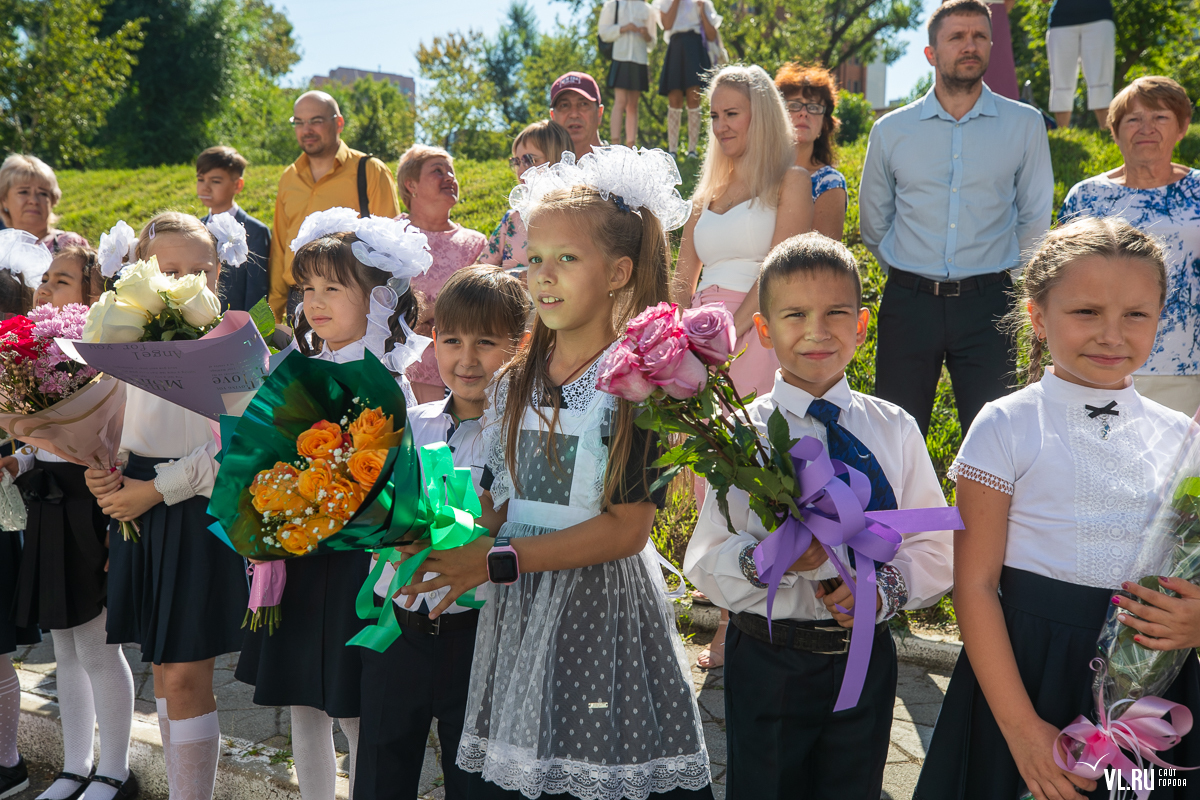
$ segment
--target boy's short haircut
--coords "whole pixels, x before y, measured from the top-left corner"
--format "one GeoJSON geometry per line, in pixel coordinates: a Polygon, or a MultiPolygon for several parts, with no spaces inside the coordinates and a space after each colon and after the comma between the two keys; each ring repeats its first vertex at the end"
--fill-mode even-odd
{"type": "Polygon", "coordinates": [[[485,334],[519,341],[525,333],[532,304],[524,285],[516,278],[497,266],[478,264],[455,271],[437,296],[434,311],[434,326],[439,332],[459,334],[485,334]]]}
{"type": "Polygon", "coordinates": [[[862,305],[862,283],[858,265],[850,250],[843,244],[816,232],[810,232],[794,236],[782,242],[771,250],[760,269],[758,294],[760,311],[766,318],[770,312],[770,295],[772,286],[782,280],[787,280],[798,274],[820,271],[843,276],[853,282],[856,298],[856,308],[862,305]]]}
{"type": "Polygon", "coordinates": [[[196,163],[196,171],[198,175],[203,175],[214,169],[219,169],[223,170],[235,178],[242,177],[248,164],[246,158],[233,148],[228,146],[215,146],[206,149],[199,154],[196,163]]]}

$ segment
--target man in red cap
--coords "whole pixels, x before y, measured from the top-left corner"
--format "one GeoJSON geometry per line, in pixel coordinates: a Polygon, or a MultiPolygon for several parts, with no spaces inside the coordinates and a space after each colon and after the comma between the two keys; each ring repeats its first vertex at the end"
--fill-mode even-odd
{"type": "Polygon", "coordinates": [[[604,144],[598,134],[604,111],[598,83],[588,74],[573,71],[564,74],[554,81],[551,90],[551,119],[566,128],[572,140],[574,154],[579,158],[590,152],[593,147],[604,144]]]}

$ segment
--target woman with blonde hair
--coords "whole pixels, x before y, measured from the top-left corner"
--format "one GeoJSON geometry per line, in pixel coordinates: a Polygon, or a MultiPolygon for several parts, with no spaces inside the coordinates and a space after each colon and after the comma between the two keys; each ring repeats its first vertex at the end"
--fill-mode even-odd
{"type": "Polygon", "coordinates": [[[5,158],[0,168],[0,219],[5,227],[23,230],[35,236],[53,254],[72,246],[88,246],[87,240],[79,234],[53,228],[59,218],[52,212],[62,196],[54,171],[37,157],[19,154],[11,154],[5,158]]]}
{"type": "MultiPolygon", "coordinates": [[[[568,130],[552,120],[540,120],[529,125],[519,133],[512,143],[512,154],[509,163],[519,182],[530,167],[560,162],[564,152],[572,151],[572,142],[568,130]]],[[[508,209],[489,238],[488,243],[479,257],[479,263],[496,265],[523,279],[528,265],[526,252],[527,234],[525,225],[516,209],[508,209]]]]}
{"type": "MultiPolygon", "coordinates": [[[[717,72],[709,86],[710,124],[709,143],[699,182],[692,197],[693,213],[684,229],[675,278],[674,299],[681,307],[723,303],[734,316],[737,338],[735,352],[745,350],[730,368],[733,381],[742,395],[753,391],[761,396],[772,389],[779,362],[772,350],[763,347],[753,329],[753,318],[758,309],[758,272],[770,249],[784,240],[813,228],[813,204],[809,171],[795,165],[796,153],[793,130],[783,100],[770,76],[759,66],[730,65],[717,72]]],[[[697,663],[704,669],[721,667],[727,616],[725,612],[709,650],[702,652],[697,663]]],[[[697,498],[703,498],[702,487],[698,487],[697,498]]]]}

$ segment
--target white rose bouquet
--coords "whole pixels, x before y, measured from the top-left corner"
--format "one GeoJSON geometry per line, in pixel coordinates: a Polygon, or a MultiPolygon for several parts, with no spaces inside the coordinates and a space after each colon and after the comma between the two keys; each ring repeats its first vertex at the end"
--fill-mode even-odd
{"type": "Polygon", "coordinates": [[[162,342],[199,339],[215,328],[221,320],[220,300],[208,289],[203,275],[195,274],[180,278],[168,277],[160,272],[154,256],[126,268],[112,290],[104,293],[91,309],[82,337],[83,342],[98,343],[162,342]]]}

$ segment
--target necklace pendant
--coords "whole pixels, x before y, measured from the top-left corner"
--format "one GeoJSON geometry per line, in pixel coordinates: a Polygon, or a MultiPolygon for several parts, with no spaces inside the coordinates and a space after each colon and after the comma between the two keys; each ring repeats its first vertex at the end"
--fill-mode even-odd
{"type": "Polygon", "coordinates": [[[1107,441],[1109,437],[1111,429],[1111,425],[1107,415],[1104,419],[1103,424],[1100,430],[1100,435],[1101,439],[1107,441]]]}

